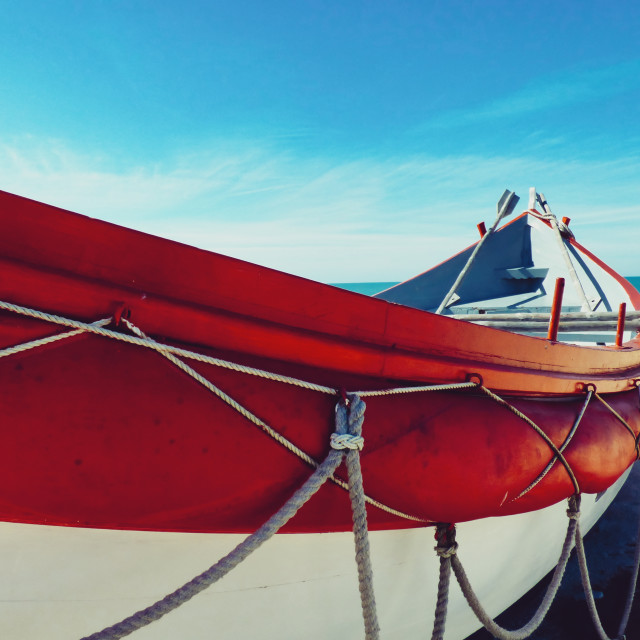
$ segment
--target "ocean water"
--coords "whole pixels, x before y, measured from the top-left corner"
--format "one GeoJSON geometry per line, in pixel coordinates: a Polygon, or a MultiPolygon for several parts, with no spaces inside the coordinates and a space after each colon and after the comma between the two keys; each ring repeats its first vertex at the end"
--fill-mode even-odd
{"type": "MultiPolygon", "coordinates": [[[[391,281],[389,282],[363,282],[341,283],[333,283],[333,285],[347,290],[367,295],[372,295],[399,283],[396,281],[391,281]]],[[[640,276],[626,276],[627,280],[637,289],[640,291],[640,276]]]]}
{"type": "Polygon", "coordinates": [[[372,295],[399,283],[396,281],[391,282],[366,282],[344,283],[333,283],[334,286],[366,295],[372,295]]]}
{"type": "Polygon", "coordinates": [[[637,289],[640,291],[640,276],[629,276],[627,278],[632,285],[637,289]]]}

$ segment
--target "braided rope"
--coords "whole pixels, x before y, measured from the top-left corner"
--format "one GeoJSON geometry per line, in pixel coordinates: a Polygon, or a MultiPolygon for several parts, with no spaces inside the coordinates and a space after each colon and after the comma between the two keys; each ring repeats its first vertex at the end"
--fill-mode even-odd
{"type": "MultiPolygon", "coordinates": [[[[74,331],[56,335],[0,350],[0,358],[86,332],[155,350],[197,381],[246,418],[258,426],[283,446],[314,468],[319,464],[312,458],[181,360],[177,356],[280,382],[335,396],[337,390],[333,388],[212,357],[188,350],[157,342],[149,337],[126,318],[120,318],[135,335],[129,335],[103,328],[109,322],[108,318],[89,324],[6,302],[0,300],[0,309],[66,326],[73,327],[74,331]]],[[[361,398],[422,392],[455,390],[477,387],[489,397],[515,414],[532,427],[545,441],[555,456],[537,478],[513,500],[520,498],[532,489],[546,476],[557,460],[563,464],[573,484],[575,493],[580,491],[575,475],[562,453],[571,440],[583,416],[592,394],[590,390],[582,410],[561,447],[557,448],[541,428],[515,407],[485,387],[480,379],[478,383],[470,382],[394,388],[356,392],[361,398]]],[[[593,394],[625,427],[633,437],[637,457],[640,458],[640,446],[633,430],[623,418],[594,390],[593,394]]],[[[392,514],[415,521],[424,522],[426,520],[403,513],[367,497],[368,502],[392,514]]],[[[331,479],[345,490],[348,484],[338,478],[331,479]]]]}
{"type": "Polygon", "coordinates": [[[339,451],[331,450],[324,461],[304,484],[281,509],[254,533],[249,536],[231,552],[207,570],[152,605],[139,611],[118,623],[86,637],[81,640],[114,640],[122,638],[171,612],[211,585],[218,581],[239,564],[262,544],[276,533],[308,500],[322,485],[341,463],[343,455],[339,451]]]}
{"type": "Polygon", "coordinates": [[[456,383],[432,385],[411,387],[402,387],[378,390],[357,391],[353,392],[362,397],[373,397],[391,395],[408,394],[418,392],[445,391],[456,390],[468,388],[474,388],[478,386],[476,382],[463,382],[461,383],[456,383]]]}
{"type": "Polygon", "coordinates": [[[569,476],[574,487],[574,494],[580,494],[580,489],[577,480],[573,471],[561,452],[542,429],[523,413],[502,398],[485,387],[481,384],[478,384],[478,388],[495,401],[502,406],[508,409],[517,416],[527,423],[546,443],[551,449],[557,458],[564,466],[569,476]]]}
{"type": "MultiPolygon", "coordinates": [[[[600,639],[609,640],[601,624],[593,597],[579,524],[579,489],[575,475],[562,454],[572,439],[593,395],[624,425],[634,439],[637,457],[640,457],[637,438],[628,423],[594,390],[589,390],[583,406],[563,444],[558,449],[541,428],[515,407],[485,387],[481,381],[366,391],[348,395],[349,406],[339,403],[336,409],[336,432],[331,435],[331,450],[322,463],[316,461],[176,356],[180,356],[324,393],[335,394],[335,389],[207,356],[154,341],[126,318],[121,319],[136,337],[105,329],[111,318],[88,324],[0,301],[0,308],[61,325],[73,327],[72,331],[50,336],[0,350],[0,357],[9,356],[88,332],[155,350],[316,470],[286,504],[258,530],[212,567],[153,605],[108,628],[86,637],[82,640],[113,640],[121,638],[169,613],[220,579],[278,531],[318,490],[328,478],[348,490],[351,499],[356,557],[366,640],[378,640],[379,632],[373,588],[366,511],[366,501],[397,516],[417,521],[425,521],[397,511],[366,496],[363,489],[359,452],[364,445],[361,434],[365,405],[359,396],[379,396],[477,387],[489,397],[512,412],[528,424],[544,439],[555,455],[542,472],[516,499],[521,497],[536,486],[549,472],[558,459],[563,464],[575,488],[574,505],[568,510],[569,524],[562,551],[551,582],[540,606],[529,622],[520,629],[512,631],[502,628],[490,618],[477,599],[457,554],[455,539],[446,547],[439,544],[436,549],[440,558],[440,577],[432,640],[441,640],[444,634],[451,568],[455,574],[465,597],[476,615],[488,631],[501,640],[522,640],[528,637],[542,622],[558,590],[575,539],[583,585],[590,613],[600,639]],[[344,456],[346,460],[349,480],[348,484],[333,476],[344,456]]],[[[630,613],[640,562],[640,531],[639,527],[633,580],[620,626],[619,637],[623,636],[630,613]]]]}
{"type": "MultiPolygon", "coordinates": [[[[289,440],[283,436],[253,413],[246,408],[168,350],[163,349],[159,343],[155,343],[154,350],[167,359],[248,420],[257,426],[284,447],[312,467],[317,468],[319,463],[289,440]]],[[[367,502],[393,515],[418,522],[425,522],[425,520],[412,515],[406,514],[368,496],[364,496],[367,502]]],[[[361,440],[358,436],[342,438],[345,434],[333,434],[332,438],[339,440],[343,448],[352,448],[349,446],[355,444],[356,448],[361,440]]],[[[154,343],[144,332],[128,320],[123,318],[122,320],[130,330],[142,339],[154,343]]],[[[348,484],[332,475],[330,480],[345,490],[349,490],[348,484]]]]}
{"type": "MultiPolygon", "coordinates": [[[[593,395],[593,390],[589,389],[584,403],[570,431],[559,449],[561,453],[566,449],[575,434],[593,395]]],[[[517,496],[512,500],[514,501],[519,499],[534,488],[549,472],[558,460],[558,458],[554,456],[544,469],[532,483],[517,496]]]]}
{"type": "Polygon", "coordinates": [[[637,530],[633,566],[632,574],[630,579],[628,593],[624,611],[622,617],[618,630],[618,637],[623,639],[628,624],[635,597],[638,576],[640,569],[640,517],[637,528],[637,530]]]}
{"type": "MultiPolygon", "coordinates": [[[[0,308],[9,311],[22,315],[61,325],[70,327],[127,343],[167,353],[232,370],[288,384],[331,395],[336,395],[336,390],[332,388],[242,365],[177,347],[157,342],[156,341],[111,330],[96,325],[74,320],[6,302],[0,300],[0,308]]],[[[120,320],[125,321],[125,317],[120,320]]]]}
{"type": "MultiPolygon", "coordinates": [[[[0,358],[13,355],[43,346],[75,336],[85,333],[85,329],[74,329],[76,330],[45,337],[9,347],[0,350],[0,358]]],[[[94,322],[91,326],[100,327],[108,325],[112,321],[111,317],[94,322]]]]}
{"type": "MultiPolygon", "coordinates": [[[[299,511],[332,475],[346,456],[349,473],[349,488],[353,514],[355,547],[366,640],[378,640],[379,632],[373,588],[373,581],[362,477],[359,466],[352,463],[359,458],[358,450],[345,450],[331,448],[327,456],[310,477],[278,511],[254,533],[247,537],[232,551],[208,569],[157,602],[113,625],[83,638],[82,640],[118,640],[152,623],[179,607],[226,575],[275,534],[299,511]]],[[[365,406],[364,402],[355,395],[351,395],[349,409],[345,405],[336,407],[336,434],[341,435],[347,434],[361,438],[365,406]]]]}
{"type": "Polygon", "coordinates": [[[631,427],[623,417],[617,412],[603,399],[601,395],[596,392],[594,392],[595,397],[611,412],[626,429],[630,434],[634,440],[635,447],[636,451],[636,458],[640,460],[640,450],[638,445],[638,441],[636,435],[631,427]]]}
{"type": "MultiPolygon", "coordinates": [[[[102,321],[90,324],[37,310],[0,300],[0,309],[60,325],[71,327],[79,331],[84,331],[112,339],[212,365],[242,373],[259,377],[287,384],[330,395],[336,395],[338,390],[334,388],[248,366],[242,365],[189,350],[158,342],[149,338],[132,323],[124,317],[119,319],[128,326],[135,336],[102,328],[108,321],[102,321]]],[[[370,390],[353,392],[363,397],[367,397],[402,394],[418,392],[453,390],[474,387],[476,383],[466,382],[449,384],[394,388],[379,390],[370,390]]]]}
{"type": "Polygon", "coordinates": [[[438,587],[436,606],[434,617],[434,625],[432,633],[432,640],[443,640],[445,631],[448,606],[448,598],[450,585],[451,567],[451,558],[457,551],[458,545],[455,541],[455,529],[454,525],[443,524],[438,525],[436,531],[436,536],[437,544],[435,550],[440,559],[438,587]]]}
{"type": "Polygon", "coordinates": [[[529,637],[540,625],[544,619],[559,589],[574,542],[578,528],[580,495],[574,495],[569,500],[569,507],[567,514],[569,521],[563,547],[551,581],[540,605],[529,621],[518,630],[507,630],[496,623],[482,606],[471,586],[457,554],[451,555],[451,565],[466,600],[483,626],[496,638],[500,640],[523,640],[529,637]]]}
{"type": "Polygon", "coordinates": [[[588,570],[586,555],[582,536],[579,526],[576,532],[576,553],[578,560],[582,584],[588,609],[597,634],[600,640],[624,640],[625,636],[625,632],[629,619],[635,595],[638,575],[640,568],[640,522],[639,520],[634,553],[634,564],[631,577],[629,584],[625,607],[619,626],[617,634],[614,639],[609,638],[605,631],[598,613],[594,597],[588,570]]]}
{"type": "MultiPolygon", "coordinates": [[[[351,501],[354,537],[361,603],[365,628],[365,634],[366,640],[377,640],[379,636],[379,627],[373,585],[373,573],[371,564],[365,498],[360,462],[359,447],[347,447],[345,458],[349,481],[349,495],[351,501]]],[[[348,433],[354,438],[361,439],[362,427],[366,405],[357,394],[348,394],[348,405],[339,402],[336,408],[336,433],[340,435],[348,429],[348,433]]]]}
{"type": "Polygon", "coordinates": [[[582,584],[584,591],[588,610],[598,636],[600,640],[616,640],[611,638],[606,634],[601,621],[596,606],[589,576],[582,535],[578,526],[576,533],[576,538],[575,543],[582,584]]]}

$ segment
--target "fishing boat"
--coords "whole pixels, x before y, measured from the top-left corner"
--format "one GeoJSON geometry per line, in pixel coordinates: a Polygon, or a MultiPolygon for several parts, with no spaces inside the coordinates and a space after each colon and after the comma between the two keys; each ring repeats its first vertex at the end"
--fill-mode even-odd
{"type": "MultiPolygon", "coordinates": [[[[581,494],[581,531],[590,529],[615,497],[638,454],[640,358],[640,295],[629,283],[575,240],[567,219],[560,221],[534,190],[527,210],[511,220],[518,197],[507,191],[500,200],[495,222],[473,245],[427,272],[371,297],[148,235],[0,191],[0,378],[3,443],[0,468],[0,634],[14,639],[86,637],[150,606],[226,556],[281,509],[341,445],[356,454],[361,470],[377,615],[382,638],[424,638],[433,627],[439,561],[433,549],[435,524],[456,525],[458,554],[477,595],[490,615],[496,615],[535,585],[556,563],[567,531],[566,498],[581,494]],[[337,429],[338,415],[351,421],[356,402],[360,408],[358,432],[337,429]]],[[[134,634],[141,639],[356,638],[364,635],[346,470],[341,463],[310,499],[263,544],[223,578],[134,634]]],[[[456,586],[451,588],[445,638],[460,640],[481,626],[456,586]]]]}

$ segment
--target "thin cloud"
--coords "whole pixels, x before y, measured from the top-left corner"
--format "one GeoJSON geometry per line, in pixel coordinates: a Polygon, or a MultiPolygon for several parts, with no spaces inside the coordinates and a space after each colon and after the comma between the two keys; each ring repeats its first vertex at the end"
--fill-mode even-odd
{"type": "MultiPolygon", "coordinates": [[[[226,151],[234,145],[212,143],[210,151],[182,155],[156,166],[117,170],[112,159],[76,152],[60,141],[25,138],[0,143],[0,169],[3,189],[99,218],[308,277],[330,282],[399,280],[424,270],[477,239],[476,222],[493,222],[496,201],[506,186],[522,195],[521,207],[526,209],[527,189],[533,183],[545,192],[557,216],[569,216],[580,240],[607,259],[615,266],[636,259],[637,236],[634,223],[624,237],[625,247],[601,244],[614,232],[610,220],[635,222],[640,216],[637,179],[640,157],[621,158],[610,163],[555,158],[552,162],[523,157],[429,156],[370,158],[348,162],[327,158],[311,158],[245,143],[237,153],[226,151]]],[[[633,264],[625,263],[626,273],[634,274],[633,264]]]]}
{"type": "Polygon", "coordinates": [[[640,86],[640,59],[604,68],[572,73],[565,73],[538,79],[509,94],[490,102],[467,108],[451,110],[436,116],[422,125],[422,129],[457,127],[482,122],[525,116],[538,112],[567,107],[605,99],[618,94],[635,90],[640,86]]]}

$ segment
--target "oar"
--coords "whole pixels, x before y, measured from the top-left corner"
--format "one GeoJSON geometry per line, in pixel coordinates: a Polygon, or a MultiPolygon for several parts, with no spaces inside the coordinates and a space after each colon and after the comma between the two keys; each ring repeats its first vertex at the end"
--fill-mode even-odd
{"type": "Polygon", "coordinates": [[[481,248],[491,234],[495,231],[502,219],[506,217],[512,213],[519,199],[515,193],[508,190],[505,190],[497,205],[498,213],[495,221],[492,226],[476,245],[465,266],[461,271],[449,291],[444,298],[435,313],[440,314],[444,310],[464,279],[473,263],[481,248]]]}
{"type": "Polygon", "coordinates": [[[567,247],[560,231],[556,217],[551,211],[544,194],[540,193],[537,197],[540,204],[544,211],[547,215],[553,229],[566,265],[571,280],[576,291],[583,301],[583,309],[591,310],[591,306],[576,272],[569,254],[567,247]]]}

